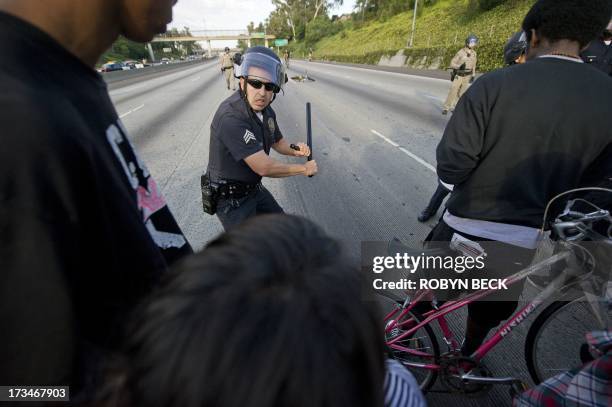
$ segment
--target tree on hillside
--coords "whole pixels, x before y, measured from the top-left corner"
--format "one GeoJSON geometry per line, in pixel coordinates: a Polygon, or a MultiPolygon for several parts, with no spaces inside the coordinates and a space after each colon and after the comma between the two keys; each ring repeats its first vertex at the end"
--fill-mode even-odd
{"type": "Polygon", "coordinates": [[[330,7],[343,4],[343,0],[271,0],[276,9],[270,14],[269,21],[277,21],[278,25],[284,25],[290,30],[292,38],[301,40],[304,39],[307,25],[314,22],[317,18],[325,14],[330,7]]]}
{"type": "Polygon", "coordinates": [[[277,9],[270,13],[269,17],[266,20],[265,24],[267,28],[267,33],[274,36],[278,38],[286,38],[290,40],[294,38],[293,32],[290,26],[284,13],[277,9]]]}
{"type": "Polygon", "coordinates": [[[313,22],[316,20],[319,13],[325,11],[329,8],[333,7],[334,6],[339,6],[343,4],[343,0],[314,0],[315,13],[310,21],[313,22]]]}
{"type": "MultiPolygon", "coordinates": [[[[362,20],[367,19],[375,19],[383,17],[390,17],[402,12],[414,9],[415,0],[356,0],[355,8],[360,16],[362,20]]],[[[433,4],[438,0],[419,0],[419,7],[433,4]]],[[[492,2],[496,0],[488,0],[492,2]]]]}

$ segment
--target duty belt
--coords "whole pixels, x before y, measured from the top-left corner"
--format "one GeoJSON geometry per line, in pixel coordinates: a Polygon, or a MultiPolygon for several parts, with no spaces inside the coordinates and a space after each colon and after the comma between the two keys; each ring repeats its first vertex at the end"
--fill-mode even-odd
{"type": "Polygon", "coordinates": [[[241,199],[262,188],[261,183],[252,184],[233,181],[220,181],[217,185],[219,196],[220,198],[229,199],[241,199]]]}
{"type": "Polygon", "coordinates": [[[472,75],[472,70],[466,71],[464,71],[456,70],[456,75],[462,77],[472,75]]]}

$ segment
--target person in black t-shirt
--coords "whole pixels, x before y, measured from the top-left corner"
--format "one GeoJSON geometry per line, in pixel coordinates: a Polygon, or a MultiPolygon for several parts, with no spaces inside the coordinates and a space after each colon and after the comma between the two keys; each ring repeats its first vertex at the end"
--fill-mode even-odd
{"type": "Polygon", "coordinates": [[[252,47],[245,52],[240,68],[240,90],[224,101],[219,107],[212,121],[207,176],[210,181],[218,190],[219,196],[216,213],[226,230],[242,222],[249,217],[266,213],[279,213],[283,211],[271,194],[261,183],[262,177],[272,177],[277,178],[301,175],[311,176],[317,173],[317,165],[314,160],[301,164],[287,164],[269,157],[271,148],[280,154],[297,157],[308,157],[311,153],[309,147],[303,143],[291,146],[282,135],[276,120],[276,115],[270,105],[285,82],[284,69],[278,56],[266,47],[252,47]]]}
{"type": "MultiPolygon", "coordinates": [[[[524,19],[523,26],[529,44],[526,63],[495,71],[481,77],[465,94],[448,124],[437,150],[437,172],[441,180],[454,186],[445,214],[428,238],[432,241],[447,242],[451,239],[477,240],[504,252],[507,257],[502,267],[487,269],[495,278],[510,275],[528,265],[537,243],[546,205],[557,194],[581,186],[595,186],[612,174],[612,81],[601,72],[583,63],[578,53],[605,28],[612,13],[612,3],[608,0],[538,0],[524,19]]],[[[470,304],[464,353],[469,355],[478,347],[490,329],[512,314],[517,302],[505,301],[483,301],[470,304]]],[[[521,288],[520,283],[514,290],[519,295],[521,288]]]]}
{"type": "MultiPolygon", "coordinates": [[[[524,32],[522,31],[516,33],[509,39],[504,48],[504,61],[507,66],[524,63],[525,61],[525,55],[527,48],[526,36],[524,32]]],[[[437,213],[445,198],[452,192],[453,186],[449,184],[446,184],[438,180],[438,185],[428,204],[424,210],[418,215],[417,220],[420,222],[426,222],[437,213]]]]}
{"type": "Polygon", "coordinates": [[[137,156],[109,97],[105,82],[93,69],[100,56],[120,34],[134,41],[149,41],[171,21],[173,0],[46,0],[43,8],[39,0],[2,0],[0,6],[0,122],[3,131],[0,152],[0,323],[2,330],[0,352],[0,385],[70,385],[71,401],[87,400],[95,388],[101,363],[106,355],[117,348],[126,316],[156,284],[169,265],[192,251],[146,167],[137,156]]]}

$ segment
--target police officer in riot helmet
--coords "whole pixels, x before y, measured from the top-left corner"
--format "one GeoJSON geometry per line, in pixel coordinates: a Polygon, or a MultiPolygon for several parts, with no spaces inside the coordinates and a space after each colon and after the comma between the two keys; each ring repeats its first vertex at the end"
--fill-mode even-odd
{"type": "Polygon", "coordinates": [[[225,46],[224,52],[220,58],[221,71],[225,78],[226,84],[227,89],[230,90],[230,86],[233,91],[236,91],[235,84],[234,59],[230,53],[230,48],[225,46]]]}
{"type": "Polygon", "coordinates": [[[262,177],[279,178],[300,175],[311,176],[317,173],[317,165],[315,161],[288,164],[269,157],[271,148],[283,155],[295,157],[306,157],[310,155],[310,148],[304,143],[290,144],[283,136],[279,128],[274,110],[270,106],[286,81],[285,69],[278,56],[268,48],[257,46],[248,49],[243,56],[239,70],[239,90],[223,102],[218,109],[211,125],[208,171],[202,178],[202,187],[204,210],[208,213],[216,213],[226,230],[252,216],[268,213],[283,213],[282,209],[270,193],[261,183],[262,177]]]}
{"type": "Polygon", "coordinates": [[[612,76],[612,19],[606,28],[598,38],[592,41],[589,45],[580,55],[584,62],[588,63],[610,76],[612,76]]]}
{"type": "Polygon", "coordinates": [[[506,44],[504,48],[504,61],[506,65],[511,66],[509,65],[521,64],[525,62],[526,58],[527,48],[528,44],[526,35],[523,31],[519,31],[512,36],[506,44]]]}
{"type": "Polygon", "coordinates": [[[479,42],[477,35],[470,34],[466,39],[464,48],[460,49],[451,61],[450,66],[452,68],[451,79],[452,84],[448,95],[443,107],[442,114],[446,115],[449,111],[453,112],[458,101],[473,81],[475,77],[477,61],[477,54],[475,49],[479,42]]]}

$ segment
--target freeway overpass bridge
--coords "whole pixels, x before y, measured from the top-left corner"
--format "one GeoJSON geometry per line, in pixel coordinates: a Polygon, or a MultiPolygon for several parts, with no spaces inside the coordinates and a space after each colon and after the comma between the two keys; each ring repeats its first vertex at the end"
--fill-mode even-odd
{"type": "MultiPolygon", "coordinates": [[[[264,33],[253,32],[249,34],[248,30],[196,30],[190,32],[193,36],[174,36],[176,37],[162,35],[154,38],[151,42],[207,42],[208,56],[211,57],[213,52],[212,41],[244,40],[249,48],[253,39],[263,39],[266,47],[269,47],[269,41],[277,38],[273,35],[268,35],[264,33]]],[[[152,59],[155,60],[152,48],[149,42],[148,46],[152,59]]]]}

